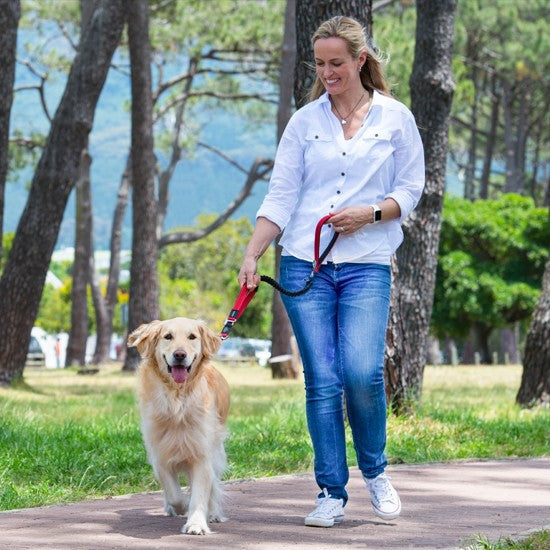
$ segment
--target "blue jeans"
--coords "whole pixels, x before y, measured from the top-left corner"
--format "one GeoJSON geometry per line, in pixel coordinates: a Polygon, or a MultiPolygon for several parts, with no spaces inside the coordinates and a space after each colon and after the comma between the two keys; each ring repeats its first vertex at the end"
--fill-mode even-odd
{"type": "MultiPolygon", "coordinates": [[[[306,395],[306,415],[315,455],[314,466],[316,481],[321,489],[326,488],[332,497],[347,500],[346,486],[349,476],[346,455],[343,397],[345,391],[347,411],[359,468],[366,478],[373,478],[383,472],[387,464],[384,451],[386,442],[386,403],[383,372],[386,331],[389,311],[391,272],[389,266],[376,264],[328,263],[316,274],[312,288],[302,296],[292,298],[281,295],[292,325],[303,361],[306,395]]],[[[289,290],[301,289],[312,268],[311,263],[288,256],[282,256],[280,271],[280,283],[289,290]]]]}

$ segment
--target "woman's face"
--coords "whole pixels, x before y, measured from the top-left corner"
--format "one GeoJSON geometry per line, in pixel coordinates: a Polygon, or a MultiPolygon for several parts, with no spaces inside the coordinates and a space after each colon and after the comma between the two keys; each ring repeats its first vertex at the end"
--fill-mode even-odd
{"type": "Polygon", "coordinates": [[[316,73],[321,80],[327,92],[332,95],[337,95],[347,91],[353,91],[361,84],[359,70],[366,60],[366,52],[362,52],[358,58],[354,59],[348,49],[347,44],[343,39],[335,37],[329,38],[322,38],[315,41],[314,48],[314,52],[316,67],[316,73]]]}

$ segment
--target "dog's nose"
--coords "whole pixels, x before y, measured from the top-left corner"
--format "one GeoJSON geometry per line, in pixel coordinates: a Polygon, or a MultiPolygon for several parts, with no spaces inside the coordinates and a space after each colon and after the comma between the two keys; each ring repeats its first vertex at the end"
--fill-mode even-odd
{"type": "Polygon", "coordinates": [[[187,354],[186,353],[184,350],[179,349],[175,351],[174,350],[173,355],[174,359],[179,362],[183,362],[185,359],[187,354]]]}

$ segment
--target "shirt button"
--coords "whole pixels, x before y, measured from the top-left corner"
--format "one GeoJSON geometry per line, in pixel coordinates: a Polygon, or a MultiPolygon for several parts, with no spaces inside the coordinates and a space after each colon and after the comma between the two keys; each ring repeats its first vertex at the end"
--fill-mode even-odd
{"type": "Polygon", "coordinates": [[[319,136],[317,135],[315,135],[315,139],[318,139],[319,136]]]}
{"type": "Polygon", "coordinates": [[[346,154],[346,152],[343,152],[342,155],[345,156],[346,154]]]}
{"type": "Polygon", "coordinates": [[[333,208],[334,206],[335,205],[331,205],[330,208],[333,208]]]}
{"type": "Polygon", "coordinates": [[[341,172],[341,176],[345,176],[345,173],[343,172],[341,172]]]}
{"type": "Polygon", "coordinates": [[[378,133],[377,134],[376,132],[375,137],[378,137],[378,133]]]}
{"type": "Polygon", "coordinates": [[[339,190],[338,189],[337,194],[340,194],[342,192],[339,190]]]}

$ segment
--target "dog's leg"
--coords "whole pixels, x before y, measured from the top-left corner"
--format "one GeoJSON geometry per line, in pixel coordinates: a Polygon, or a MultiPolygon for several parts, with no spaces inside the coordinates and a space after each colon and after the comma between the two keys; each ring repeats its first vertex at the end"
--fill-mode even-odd
{"type": "Polygon", "coordinates": [[[154,470],[156,477],[164,491],[164,509],[167,515],[172,516],[185,515],[187,511],[189,502],[189,497],[183,493],[180,486],[178,473],[171,469],[157,464],[154,470]]]}
{"type": "Polygon", "coordinates": [[[199,463],[192,468],[189,473],[189,481],[191,488],[191,495],[189,505],[188,519],[182,530],[183,533],[201,535],[210,533],[207,522],[208,505],[214,478],[214,473],[209,464],[199,463]]]}
{"type": "Polygon", "coordinates": [[[210,495],[208,509],[209,510],[208,517],[208,522],[223,522],[228,519],[224,516],[222,506],[223,496],[223,492],[221,488],[221,478],[226,467],[226,454],[222,440],[214,453],[213,460],[214,474],[214,478],[210,495]]]}

